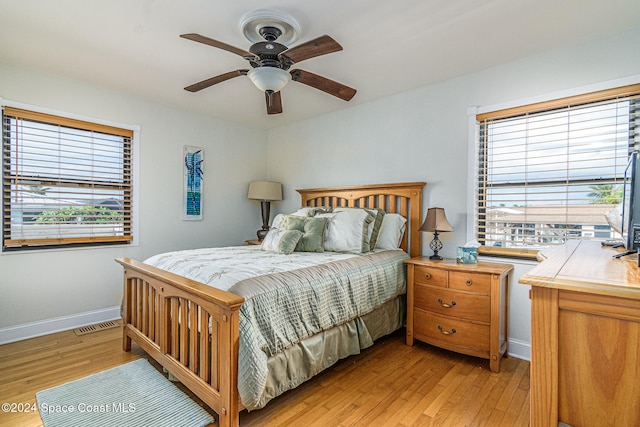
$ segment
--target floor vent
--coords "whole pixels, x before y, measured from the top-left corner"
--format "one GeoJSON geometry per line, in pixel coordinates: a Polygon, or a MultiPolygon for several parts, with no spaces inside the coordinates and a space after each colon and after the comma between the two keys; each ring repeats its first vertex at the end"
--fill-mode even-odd
{"type": "Polygon", "coordinates": [[[115,321],[109,321],[93,325],[90,325],[79,328],[74,329],[74,333],[79,336],[99,331],[103,330],[108,329],[114,328],[119,326],[119,323],[115,321]]]}

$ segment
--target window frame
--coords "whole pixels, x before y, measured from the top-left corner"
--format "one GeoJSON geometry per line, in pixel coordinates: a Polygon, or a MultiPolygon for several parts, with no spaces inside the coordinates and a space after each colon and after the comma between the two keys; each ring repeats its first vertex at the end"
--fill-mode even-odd
{"type": "MultiPolygon", "coordinates": [[[[66,239],[56,237],[44,244],[38,243],[9,246],[4,245],[5,235],[5,211],[4,206],[2,212],[3,234],[3,243],[0,249],[0,254],[32,253],[47,250],[58,250],[104,248],[123,246],[129,247],[138,245],[138,234],[139,226],[138,222],[139,202],[138,180],[139,168],[138,151],[140,127],[136,125],[117,123],[76,114],[68,113],[7,100],[0,98],[0,105],[2,109],[3,129],[4,133],[4,109],[23,111],[25,118],[61,126],[95,131],[108,134],[114,134],[114,130],[124,131],[128,140],[130,180],[129,189],[129,203],[128,214],[130,219],[127,221],[129,228],[125,238],[90,238],[66,239]]],[[[4,195],[5,178],[3,171],[2,186],[4,195]]]]}
{"type": "MultiPolygon", "coordinates": [[[[640,77],[635,77],[573,90],[522,101],[517,101],[507,104],[483,107],[472,107],[468,109],[470,153],[475,154],[469,157],[469,170],[474,172],[468,177],[468,209],[470,213],[467,223],[467,240],[474,240],[478,238],[479,225],[478,210],[478,182],[480,170],[480,152],[481,146],[479,138],[481,121],[488,118],[495,119],[501,119],[529,113],[541,112],[565,107],[618,98],[640,93],[640,77]]],[[[527,259],[537,259],[539,248],[514,247],[510,248],[486,246],[479,247],[479,254],[492,256],[527,259]]]]}

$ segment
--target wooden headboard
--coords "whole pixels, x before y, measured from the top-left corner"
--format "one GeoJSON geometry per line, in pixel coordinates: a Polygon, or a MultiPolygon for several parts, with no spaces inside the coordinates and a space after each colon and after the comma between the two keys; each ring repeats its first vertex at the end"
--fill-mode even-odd
{"type": "Polygon", "coordinates": [[[423,220],[422,211],[422,193],[426,182],[410,182],[408,183],[378,184],[355,186],[345,186],[325,188],[300,189],[296,190],[301,196],[303,206],[359,207],[378,208],[388,213],[398,213],[407,219],[407,231],[404,235],[401,246],[411,257],[422,256],[422,234],[419,230],[423,220]]]}

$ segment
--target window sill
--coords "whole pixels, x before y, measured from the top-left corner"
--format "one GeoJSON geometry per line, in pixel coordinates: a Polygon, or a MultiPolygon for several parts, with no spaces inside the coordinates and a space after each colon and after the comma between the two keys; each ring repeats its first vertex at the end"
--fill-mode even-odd
{"type": "Polygon", "coordinates": [[[531,260],[535,261],[539,260],[538,255],[539,249],[512,248],[492,247],[482,246],[478,248],[478,254],[482,256],[496,257],[507,258],[514,258],[531,260]]]}

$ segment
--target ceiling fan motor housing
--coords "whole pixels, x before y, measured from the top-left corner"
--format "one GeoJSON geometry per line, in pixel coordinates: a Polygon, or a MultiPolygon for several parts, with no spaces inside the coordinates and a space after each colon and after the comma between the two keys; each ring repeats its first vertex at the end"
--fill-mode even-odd
{"type": "Polygon", "coordinates": [[[286,46],[274,41],[264,41],[253,44],[250,48],[249,51],[259,57],[260,61],[251,61],[251,66],[255,68],[257,67],[266,66],[281,68],[286,70],[292,65],[282,60],[278,57],[280,53],[288,49],[286,46]]]}

